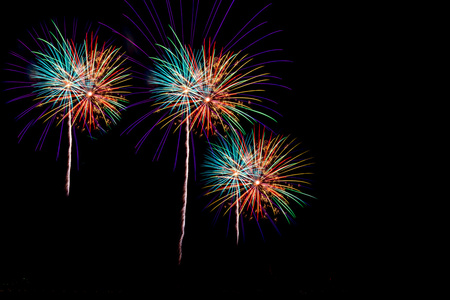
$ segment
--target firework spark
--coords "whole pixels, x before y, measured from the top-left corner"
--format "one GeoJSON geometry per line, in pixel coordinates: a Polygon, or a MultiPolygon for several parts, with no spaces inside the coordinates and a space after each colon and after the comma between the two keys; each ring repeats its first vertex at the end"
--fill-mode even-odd
{"type": "Polygon", "coordinates": [[[205,161],[204,181],[208,190],[207,194],[217,194],[216,198],[208,205],[212,208],[220,210],[225,208],[225,213],[229,213],[234,206],[239,214],[250,219],[256,219],[257,223],[261,219],[269,219],[275,227],[278,216],[282,216],[290,223],[296,215],[290,206],[293,202],[303,207],[307,204],[300,196],[313,197],[303,192],[304,188],[308,188],[310,182],[302,176],[312,173],[303,171],[305,167],[312,165],[311,157],[305,157],[306,152],[297,152],[298,145],[295,141],[281,135],[267,134],[264,129],[259,128],[245,139],[239,135],[234,135],[213,144],[206,157],[205,161]]]}

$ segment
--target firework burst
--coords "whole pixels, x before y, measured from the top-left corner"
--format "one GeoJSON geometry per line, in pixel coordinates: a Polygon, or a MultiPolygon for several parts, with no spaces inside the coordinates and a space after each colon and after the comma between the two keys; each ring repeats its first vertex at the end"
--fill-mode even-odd
{"type": "Polygon", "coordinates": [[[189,119],[189,131],[195,130],[201,134],[208,136],[231,129],[240,132],[245,132],[241,124],[241,118],[253,124],[258,121],[252,114],[262,115],[275,121],[272,117],[258,110],[251,108],[250,104],[262,102],[256,97],[250,94],[254,92],[262,92],[262,89],[250,89],[257,84],[267,81],[266,74],[258,73],[262,66],[248,70],[242,71],[251,60],[245,60],[245,56],[239,58],[239,54],[217,52],[214,46],[205,44],[200,51],[195,52],[190,47],[181,45],[178,49],[172,51],[166,48],[166,54],[163,59],[155,58],[155,67],[150,73],[149,85],[153,86],[152,91],[154,103],[157,108],[157,112],[167,112],[158,124],[162,127],[169,127],[179,120],[176,130],[189,119]]]}
{"type": "MultiPolygon", "coordinates": [[[[72,140],[76,133],[75,129],[88,130],[90,135],[95,130],[103,132],[112,124],[116,123],[120,118],[120,110],[124,109],[126,101],[123,96],[125,86],[123,84],[128,78],[127,70],[121,67],[123,61],[122,56],[117,48],[105,44],[101,47],[98,46],[96,34],[92,33],[89,40],[87,33],[83,43],[78,45],[74,43],[75,25],[74,26],[74,36],[70,39],[63,35],[54,21],[55,31],[44,31],[43,37],[31,35],[38,47],[38,51],[34,51],[22,43],[32,54],[32,59],[27,59],[16,53],[12,54],[26,63],[27,67],[11,64],[12,68],[7,70],[27,75],[31,81],[10,82],[20,85],[10,89],[26,88],[33,90],[29,94],[15,98],[9,102],[31,97],[35,103],[19,115],[18,119],[22,118],[32,112],[41,110],[37,117],[32,119],[25,127],[19,135],[19,142],[31,126],[42,120],[46,125],[36,149],[42,148],[45,138],[52,124],[61,125],[60,146],[64,124],[66,122],[69,146],[68,151],[66,182],[66,193],[68,197],[70,190],[70,177],[72,157],[72,140]],[[23,70],[32,70],[27,73],[23,70]]],[[[42,26],[47,30],[47,26],[42,26]]],[[[57,157],[59,156],[59,147],[57,157]]]]}
{"type": "Polygon", "coordinates": [[[302,176],[312,174],[304,169],[312,164],[311,157],[305,157],[306,152],[297,152],[298,145],[295,141],[281,135],[267,134],[264,129],[257,129],[245,139],[240,135],[234,135],[213,144],[206,156],[204,165],[205,169],[203,173],[207,194],[216,194],[216,198],[208,205],[214,210],[219,210],[225,209],[225,214],[231,212],[231,208],[235,207],[235,213],[250,219],[254,219],[258,222],[262,219],[269,219],[275,227],[278,216],[283,216],[289,223],[296,216],[290,204],[295,203],[303,207],[307,203],[300,197],[304,196],[313,197],[303,192],[304,188],[308,188],[310,182],[302,176]]]}

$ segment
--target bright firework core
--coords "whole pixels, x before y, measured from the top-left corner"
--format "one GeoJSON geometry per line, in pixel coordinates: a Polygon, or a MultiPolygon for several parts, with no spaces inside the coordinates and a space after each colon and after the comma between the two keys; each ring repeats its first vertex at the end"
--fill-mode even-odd
{"type": "Polygon", "coordinates": [[[255,185],[259,185],[261,182],[258,180],[256,180],[255,183],[255,185]]]}
{"type": "Polygon", "coordinates": [[[206,97],[205,100],[205,102],[210,102],[212,100],[208,97],[206,97]]]}
{"type": "Polygon", "coordinates": [[[88,98],[89,97],[93,96],[93,92],[91,91],[90,90],[87,94],[88,98]]]}

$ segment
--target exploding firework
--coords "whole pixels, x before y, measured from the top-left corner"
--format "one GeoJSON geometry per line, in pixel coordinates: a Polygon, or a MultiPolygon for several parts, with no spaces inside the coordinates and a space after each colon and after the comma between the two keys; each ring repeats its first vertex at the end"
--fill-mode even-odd
{"type": "Polygon", "coordinates": [[[155,67],[150,73],[149,83],[153,86],[152,97],[158,112],[165,113],[163,118],[157,123],[164,127],[170,127],[179,120],[177,129],[189,119],[189,131],[195,130],[208,136],[231,129],[235,131],[245,132],[240,123],[241,118],[253,124],[258,121],[252,114],[259,114],[276,121],[268,115],[250,107],[252,102],[257,103],[262,101],[248,93],[263,91],[259,89],[252,89],[247,87],[269,80],[257,72],[262,66],[249,70],[242,71],[251,60],[245,61],[245,57],[239,58],[239,54],[216,52],[215,47],[205,46],[199,51],[195,52],[190,48],[182,45],[174,51],[166,49],[166,54],[163,59],[155,58],[155,67]]]}
{"type": "Polygon", "coordinates": [[[203,180],[208,191],[207,194],[216,194],[216,198],[208,205],[214,210],[219,210],[225,209],[225,214],[231,212],[231,208],[235,207],[235,214],[254,219],[258,222],[262,219],[269,219],[274,226],[280,215],[290,222],[296,216],[290,204],[295,203],[303,207],[306,203],[301,196],[313,197],[304,192],[304,188],[308,188],[310,182],[302,176],[312,174],[305,169],[312,164],[311,157],[305,157],[307,151],[299,152],[296,142],[280,135],[269,134],[259,128],[245,139],[240,135],[231,135],[226,139],[219,139],[218,143],[213,143],[206,156],[204,165],[203,180]]]}
{"type": "Polygon", "coordinates": [[[20,85],[10,89],[27,88],[33,90],[29,94],[15,98],[9,102],[31,97],[35,103],[19,115],[18,119],[35,111],[40,110],[38,117],[32,119],[25,127],[19,135],[20,142],[30,126],[41,120],[47,124],[37,146],[40,149],[52,124],[61,125],[61,140],[64,124],[66,122],[69,146],[68,151],[66,182],[66,195],[70,194],[70,177],[72,157],[72,140],[76,133],[75,128],[80,127],[81,131],[88,130],[90,135],[95,130],[103,132],[112,124],[116,123],[120,118],[120,110],[125,108],[126,101],[123,96],[125,86],[123,84],[129,76],[121,66],[123,62],[122,56],[117,48],[103,46],[99,47],[96,36],[92,32],[90,40],[87,33],[83,43],[78,45],[71,39],[62,34],[54,21],[55,31],[44,32],[43,37],[31,35],[36,42],[38,50],[34,51],[22,43],[32,53],[32,59],[27,59],[16,53],[12,54],[26,64],[26,67],[10,64],[13,68],[8,70],[18,73],[26,74],[31,81],[10,82],[20,85]],[[32,70],[25,73],[24,70],[32,70]]]}

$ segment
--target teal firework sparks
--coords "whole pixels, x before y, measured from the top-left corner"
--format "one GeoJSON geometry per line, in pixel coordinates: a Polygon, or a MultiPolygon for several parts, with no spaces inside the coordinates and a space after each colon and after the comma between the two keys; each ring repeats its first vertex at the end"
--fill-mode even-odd
{"type": "Polygon", "coordinates": [[[311,157],[304,156],[308,151],[298,151],[298,145],[288,137],[266,133],[264,129],[257,129],[245,139],[240,135],[231,135],[225,139],[219,139],[218,143],[213,143],[206,156],[204,165],[203,180],[208,194],[216,194],[214,198],[209,205],[213,210],[225,210],[224,214],[229,213],[234,209],[236,216],[236,227],[239,220],[238,216],[254,219],[258,222],[262,219],[268,219],[274,224],[280,215],[290,223],[295,216],[295,211],[290,207],[294,203],[302,207],[307,205],[303,197],[313,197],[303,191],[311,185],[305,177],[310,174],[307,167],[312,165],[311,157]]]}
{"type": "Polygon", "coordinates": [[[31,65],[32,71],[30,78],[36,82],[32,86],[36,95],[35,100],[39,102],[39,106],[43,106],[50,105],[53,111],[52,116],[61,112],[67,112],[72,109],[75,100],[82,91],[79,89],[83,78],[80,74],[84,73],[84,68],[79,59],[76,49],[73,49],[63,37],[55,25],[58,34],[50,33],[55,40],[54,44],[48,41],[40,38],[39,39],[46,46],[43,50],[34,52],[37,62],[31,65]]]}

